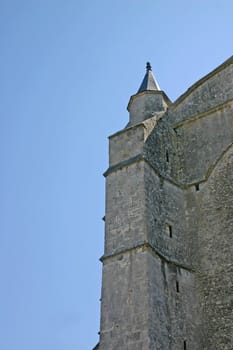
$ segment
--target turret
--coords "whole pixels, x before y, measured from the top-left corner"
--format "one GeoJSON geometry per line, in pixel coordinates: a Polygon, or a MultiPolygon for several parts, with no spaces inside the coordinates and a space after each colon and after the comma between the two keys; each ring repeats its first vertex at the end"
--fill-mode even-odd
{"type": "Polygon", "coordinates": [[[130,120],[127,126],[131,126],[141,122],[158,114],[164,113],[171,102],[167,96],[164,92],[160,90],[159,86],[153,74],[151,66],[149,62],[147,62],[146,69],[146,73],[139,89],[135,95],[131,96],[127,109],[130,114],[130,120]]]}

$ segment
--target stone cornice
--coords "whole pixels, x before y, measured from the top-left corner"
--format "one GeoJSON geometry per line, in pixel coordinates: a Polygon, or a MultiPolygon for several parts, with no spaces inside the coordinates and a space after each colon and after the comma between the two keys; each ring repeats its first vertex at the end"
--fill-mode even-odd
{"type": "Polygon", "coordinates": [[[199,80],[195,83],[183,94],[173,103],[169,109],[172,110],[178,105],[187,97],[200,86],[210,79],[211,78],[220,72],[224,70],[224,69],[232,64],[233,64],[233,56],[232,56],[222,64],[215,69],[199,80]]]}

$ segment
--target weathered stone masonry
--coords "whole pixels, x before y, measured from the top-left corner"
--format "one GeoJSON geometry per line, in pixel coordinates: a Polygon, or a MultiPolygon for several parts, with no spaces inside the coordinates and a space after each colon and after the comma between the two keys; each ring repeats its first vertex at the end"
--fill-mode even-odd
{"type": "Polygon", "coordinates": [[[128,107],[130,118],[127,127],[110,137],[110,154],[109,167],[105,174],[106,184],[105,247],[102,259],[103,265],[103,275],[101,305],[101,324],[98,350],[233,350],[233,344],[233,84],[233,56],[215,70],[196,83],[173,104],[162,90],[160,90],[148,63],[146,74],[137,94],[131,97],[128,107]]]}

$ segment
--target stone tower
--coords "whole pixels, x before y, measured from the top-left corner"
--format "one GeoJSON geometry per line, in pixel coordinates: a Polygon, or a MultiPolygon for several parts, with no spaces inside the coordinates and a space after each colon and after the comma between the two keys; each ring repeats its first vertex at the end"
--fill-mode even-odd
{"type": "Polygon", "coordinates": [[[223,64],[196,83],[173,104],[159,87],[148,62],[145,77],[137,93],[131,97],[128,106],[130,118],[126,128],[110,136],[109,167],[105,174],[106,182],[105,246],[102,261],[103,269],[100,340],[95,349],[103,350],[233,350],[233,56],[223,64]]]}

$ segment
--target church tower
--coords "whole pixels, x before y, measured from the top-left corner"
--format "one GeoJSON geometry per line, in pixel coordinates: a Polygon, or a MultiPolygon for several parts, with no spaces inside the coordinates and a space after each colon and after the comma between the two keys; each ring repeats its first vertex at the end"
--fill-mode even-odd
{"type": "Polygon", "coordinates": [[[147,64],[145,77],[137,93],[131,97],[128,105],[129,121],[126,128],[109,137],[109,167],[105,174],[106,185],[105,245],[102,260],[103,266],[100,341],[95,349],[105,350],[230,350],[233,343],[233,186],[233,57],[195,84],[173,104],[160,88],[154,77],[149,62],[147,64]]]}

